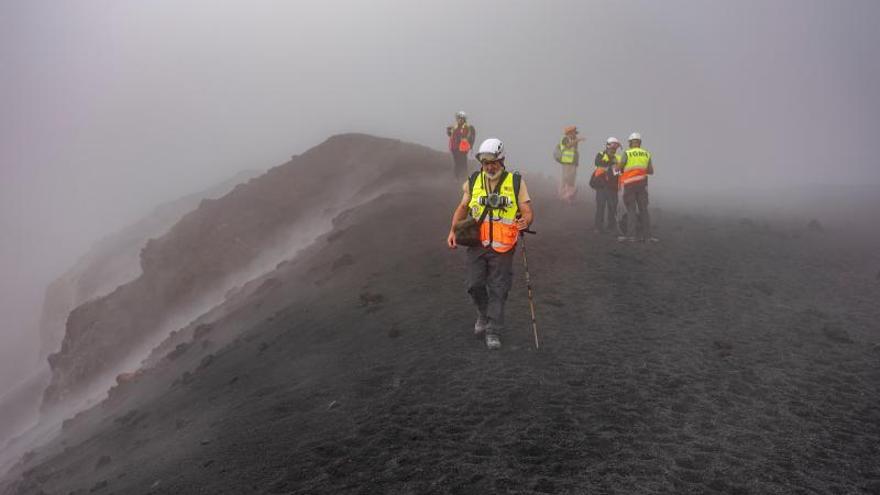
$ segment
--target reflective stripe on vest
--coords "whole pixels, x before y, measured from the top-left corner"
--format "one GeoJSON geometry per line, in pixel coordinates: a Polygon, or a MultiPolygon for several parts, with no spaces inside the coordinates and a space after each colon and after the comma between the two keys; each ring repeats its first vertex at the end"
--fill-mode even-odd
{"type": "Polygon", "coordinates": [[[647,179],[647,171],[651,156],[649,152],[640,148],[630,148],[625,151],[627,158],[627,162],[624,167],[620,180],[622,185],[632,184],[647,179]]]}
{"type": "Polygon", "coordinates": [[[458,142],[457,151],[465,153],[471,150],[472,144],[467,140],[470,133],[470,125],[466,123],[463,125],[454,127],[450,137],[450,150],[455,150],[454,141],[458,138],[458,142]]]}
{"type": "Polygon", "coordinates": [[[561,152],[561,156],[560,161],[563,164],[574,164],[576,160],[577,147],[576,146],[567,147],[564,145],[565,137],[563,137],[559,144],[559,148],[561,152]]]}
{"type": "MultiPolygon", "coordinates": [[[[491,209],[480,226],[480,239],[483,247],[489,247],[498,252],[507,252],[514,247],[518,239],[519,231],[515,224],[518,207],[513,185],[513,173],[505,173],[505,176],[498,189],[498,194],[507,198],[510,205],[503,209],[491,209]]],[[[481,217],[486,206],[480,205],[480,198],[489,196],[488,180],[482,171],[471,189],[469,207],[471,216],[477,220],[481,217]]]]}
{"type": "MultiPolygon", "coordinates": [[[[617,156],[614,156],[614,160],[612,164],[612,159],[606,151],[602,156],[602,161],[608,164],[609,167],[618,161],[617,156]]],[[[594,173],[594,176],[601,176],[608,172],[610,169],[603,167],[597,167],[594,173]]]]}

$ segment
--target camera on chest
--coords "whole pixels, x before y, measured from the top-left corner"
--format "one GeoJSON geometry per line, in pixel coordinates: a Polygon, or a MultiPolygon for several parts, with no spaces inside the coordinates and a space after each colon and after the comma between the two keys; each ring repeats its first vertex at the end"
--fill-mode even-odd
{"type": "Polygon", "coordinates": [[[508,197],[501,195],[497,193],[491,193],[487,196],[481,196],[478,200],[480,205],[488,207],[494,209],[502,209],[507,207],[510,205],[510,201],[508,197]]]}

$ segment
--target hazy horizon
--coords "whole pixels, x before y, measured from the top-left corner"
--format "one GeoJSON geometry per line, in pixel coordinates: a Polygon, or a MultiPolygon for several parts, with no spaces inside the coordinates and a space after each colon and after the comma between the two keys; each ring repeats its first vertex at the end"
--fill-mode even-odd
{"type": "Polygon", "coordinates": [[[587,138],[583,150],[588,160],[609,134],[622,138],[637,129],[656,158],[659,188],[664,184],[738,192],[752,189],[880,185],[880,172],[868,150],[880,127],[880,63],[873,52],[880,38],[873,26],[880,4],[869,1],[828,2],[784,0],[765,2],[630,1],[342,2],[76,1],[12,1],[0,5],[0,104],[3,110],[0,120],[0,226],[4,235],[0,250],[2,327],[0,331],[0,375],[9,377],[35,353],[32,331],[46,285],[68,268],[92,243],[136,220],[157,205],[218,183],[242,170],[272,167],[340,132],[365,132],[445,149],[445,129],[457,109],[467,111],[480,139],[492,136],[504,138],[513,168],[556,175],[550,155],[564,125],[576,124],[587,138]]]}

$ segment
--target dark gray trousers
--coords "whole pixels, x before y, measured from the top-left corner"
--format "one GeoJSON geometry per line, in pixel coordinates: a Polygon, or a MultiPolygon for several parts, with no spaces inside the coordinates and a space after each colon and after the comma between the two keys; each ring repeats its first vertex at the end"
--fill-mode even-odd
{"type": "Polygon", "coordinates": [[[488,322],[487,333],[500,334],[504,326],[504,308],[512,282],[512,270],[515,248],[505,253],[498,253],[482,247],[468,247],[467,254],[468,291],[475,305],[480,316],[486,318],[488,322]]]}
{"type": "Polygon", "coordinates": [[[596,189],[596,208],[594,220],[594,228],[602,232],[617,230],[618,191],[607,188],[596,189]],[[607,222],[605,222],[605,212],[607,208],[607,222]]]}
{"type": "Polygon", "coordinates": [[[627,212],[627,235],[633,237],[637,236],[636,221],[640,226],[641,237],[646,239],[652,236],[650,218],[648,211],[648,198],[647,183],[643,182],[624,187],[623,199],[627,212]]]}
{"type": "Polygon", "coordinates": [[[468,177],[467,163],[468,159],[468,154],[459,152],[452,152],[453,161],[454,165],[453,171],[454,177],[463,181],[464,179],[468,177]]]}

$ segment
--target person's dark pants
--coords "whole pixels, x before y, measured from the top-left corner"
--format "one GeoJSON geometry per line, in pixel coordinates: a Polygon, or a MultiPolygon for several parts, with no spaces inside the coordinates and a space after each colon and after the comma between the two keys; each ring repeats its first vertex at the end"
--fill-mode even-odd
{"type": "Polygon", "coordinates": [[[616,189],[604,188],[596,189],[596,208],[594,220],[594,228],[601,232],[616,231],[617,225],[618,192],[616,189]],[[607,222],[605,222],[605,212],[607,209],[607,222]]]}
{"type": "Polygon", "coordinates": [[[648,198],[647,183],[643,181],[638,183],[624,186],[623,199],[627,212],[627,235],[634,237],[636,234],[636,222],[639,222],[641,236],[646,239],[652,236],[651,229],[650,219],[648,211],[648,198]]]}
{"type": "Polygon", "coordinates": [[[504,328],[504,308],[512,282],[512,268],[515,248],[503,253],[497,253],[489,249],[481,247],[467,247],[467,277],[468,291],[481,317],[488,321],[487,333],[499,335],[504,328]]]}
{"type": "Polygon", "coordinates": [[[467,153],[456,152],[452,152],[454,167],[453,171],[454,177],[463,181],[467,176],[467,163],[468,157],[467,153]]]}

